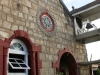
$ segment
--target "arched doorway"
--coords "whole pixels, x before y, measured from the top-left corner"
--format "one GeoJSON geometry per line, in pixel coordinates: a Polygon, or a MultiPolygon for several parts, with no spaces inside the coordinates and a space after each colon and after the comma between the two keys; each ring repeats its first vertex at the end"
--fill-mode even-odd
{"type": "MultiPolygon", "coordinates": [[[[60,51],[60,50],[58,54],[59,57],[58,57],[58,59],[56,63],[53,62],[53,64],[52,64],[53,68],[56,68],[56,72],[59,74],[62,70],[65,71],[66,74],[65,75],[77,75],[77,65],[75,59],[72,53],[70,52],[68,48],[65,49],[60,51]]],[[[63,75],[64,75],[64,74],[63,75]]]]}
{"type": "Polygon", "coordinates": [[[58,69],[63,69],[65,71],[66,75],[77,75],[75,74],[76,70],[75,72],[76,63],[74,57],[72,56],[73,55],[68,52],[66,52],[61,56],[60,63],[60,68],[58,69]]]}

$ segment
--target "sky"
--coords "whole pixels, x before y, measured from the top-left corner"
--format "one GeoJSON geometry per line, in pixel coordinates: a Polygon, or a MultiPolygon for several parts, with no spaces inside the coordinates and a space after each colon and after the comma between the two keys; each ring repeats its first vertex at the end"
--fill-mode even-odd
{"type": "Polygon", "coordinates": [[[72,6],[75,6],[73,7],[78,8],[91,2],[95,0],[63,0],[63,1],[66,5],[70,12],[72,10],[72,6]]]}
{"type": "MultiPolygon", "coordinates": [[[[89,62],[92,54],[92,58],[91,61],[100,59],[100,48],[99,44],[100,46],[100,41],[95,42],[86,44],[86,47],[88,56],[88,60],[89,62]]],[[[89,3],[95,1],[93,0],[63,0],[69,11],[73,10],[72,9],[72,7],[73,5],[75,9],[83,6],[89,3]]],[[[96,20],[92,22],[91,23],[96,25],[98,29],[99,27],[100,29],[100,24],[99,26],[100,22],[99,24],[100,20],[99,18],[98,20],[96,20]]]]}

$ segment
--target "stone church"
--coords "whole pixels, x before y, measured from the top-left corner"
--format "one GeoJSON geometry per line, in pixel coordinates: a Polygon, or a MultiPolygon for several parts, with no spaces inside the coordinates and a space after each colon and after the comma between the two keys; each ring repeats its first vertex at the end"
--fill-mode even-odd
{"type": "Polygon", "coordinates": [[[81,75],[89,75],[89,67],[81,66],[80,66],[76,63],[81,62],[87,62],[87,52],[84,44],[75,40],[74,29],[73,22],[68,12],[67,11],[66,7],[64,7],[62,0],[0,0],[0,75],[61,75],[62,72],[63,74],[64,75],[79,75],[79,71],[81,75]]]}

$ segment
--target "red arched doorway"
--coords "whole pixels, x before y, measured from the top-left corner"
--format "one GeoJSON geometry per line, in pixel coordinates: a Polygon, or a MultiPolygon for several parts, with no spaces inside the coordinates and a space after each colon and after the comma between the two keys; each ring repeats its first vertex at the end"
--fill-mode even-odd
{"type": "Polygon", "coordinates": [[[59,51],[58,55],[58,59],[56,63],[53,62],[52,66],[54,67],[52,68],[56,68],[56,72],[58,73],[62,71],[63,70],[66,72],[64,73],[69,73],[69,75],[77,75],[77,65],[74,57],[72,53],[68,51],[70,50],[67,48],[66,49],[59,51]]]}

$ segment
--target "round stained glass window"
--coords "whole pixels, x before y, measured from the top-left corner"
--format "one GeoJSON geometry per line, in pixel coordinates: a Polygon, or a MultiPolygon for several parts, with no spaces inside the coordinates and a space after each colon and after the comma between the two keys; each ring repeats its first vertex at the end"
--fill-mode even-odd
{"type": "Polygon", "coordinates": [[[54,22],[52,18],[49,14],[44,12],[44,13],[41,14],[40,18],[40,22],[42,26],[43,29],[48,32],[52,32],[54,29],[54,22]]]}
{"type": "Polygon", "coordinates": [[[57,28],[56,25],[56,21],[53,15],[46,9],[40,9],[37,14],[36,17],[37,24],[40,29],[45,35],[53,37],[55,35],[56,29],[57,28]]]}
{"type": "Polygon", "coordinates": [[[42,17],[42,21],[43,25],[47,30],[51,30],[52,28],[52,22],[50,18],[48,16],[44,15],[42,17]]]}

